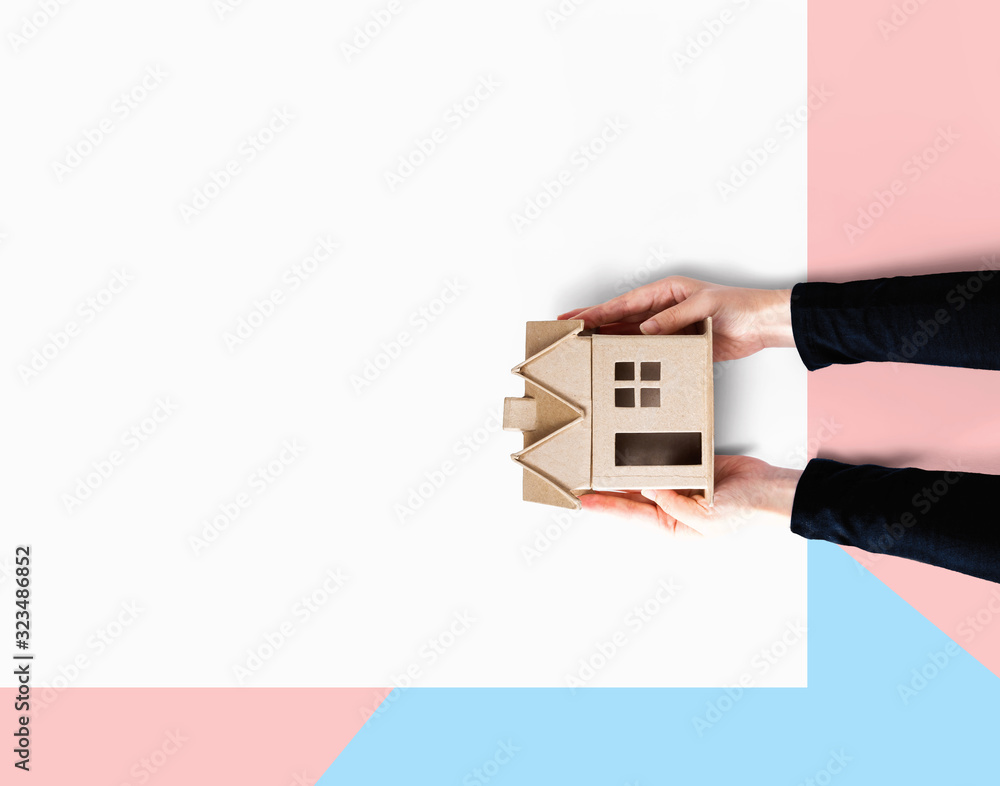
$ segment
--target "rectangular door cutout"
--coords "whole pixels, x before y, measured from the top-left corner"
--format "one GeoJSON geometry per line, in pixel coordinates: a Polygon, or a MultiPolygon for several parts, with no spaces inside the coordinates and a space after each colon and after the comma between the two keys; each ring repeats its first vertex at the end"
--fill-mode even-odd
{"type": "Polygon", "coordinates": [[[702,432],[653,432],[651,433],[616,433],[615,438],[615,466],[661,466],[700,465],[702,461],[702,432]]]}

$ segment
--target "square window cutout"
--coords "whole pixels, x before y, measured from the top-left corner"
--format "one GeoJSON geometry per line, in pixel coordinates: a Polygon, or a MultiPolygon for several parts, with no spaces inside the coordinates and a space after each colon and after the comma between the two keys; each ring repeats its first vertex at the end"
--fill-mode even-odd
{"type": "Polygon", "coordinates": [[[660,372],[660,362],[641,362],[641,380],[646,381],[658,381],[661,379],[660,372]]]}
{"type": "Polygon", "coordinates": [[[629,381],[635,379],[635,364],[632,362],[615,362],[615,380],[620,381],[629,381]]]}
{"type": "Polygon", "coordinates": [[[615,390],[615,407],[635,407],[635,392],[633,388],[619,388],[615,390]]]}
{"type": "Polygon", "coordinates": [[[659,388],[642,388],[640,394],[641,407],[660,407],[660,392],[659,388]]]}

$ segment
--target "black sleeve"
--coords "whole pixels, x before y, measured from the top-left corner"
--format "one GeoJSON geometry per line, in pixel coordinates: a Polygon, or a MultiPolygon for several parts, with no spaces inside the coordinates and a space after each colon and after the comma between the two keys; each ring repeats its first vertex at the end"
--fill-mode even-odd
{"type": "Polygon", "coordinates": [[[895,469],[872,465],[850,465],[826,459],[813,459],[807,465],[796,488],[791,521],[791,531],[804,537],[857,547],[869,552],[903,557],[1000,583],[1000,515],[995,503],[1000,497],[1000,477],[959,471],[927,471],[913,468],[895,469]]]}
{"type": "Polygon", "coordinates": [[[847,364],[868,361],[888,361],[987,369],[1000,369],[1000,277],[994,269],[985,267],[979,271],[885,278],[839,283],[798,283],[792,289],[791,310],[794,341],[803,362],[810,371],[836,363],[847,364]]]}

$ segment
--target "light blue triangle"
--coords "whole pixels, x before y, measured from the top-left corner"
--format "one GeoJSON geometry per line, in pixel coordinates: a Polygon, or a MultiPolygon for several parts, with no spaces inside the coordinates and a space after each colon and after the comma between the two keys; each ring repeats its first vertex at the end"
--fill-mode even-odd
{"type": "Polygon", "coordinates": [[[412,689],[394,692],[320,779],[320,786],[344,783],[415,784],[601,784],[797,784],[802,783],[867,784],[998,783],[996,749],[999,732],[1000,681],[926,619],[838,547],[822,542],[809,542],[809,687],[804,689],[751,689],[734,701],[718,689],[412,689]],[[710,703],[719,711],[714,724],[698,733],[691,719],[709,716],[710,703]]]}

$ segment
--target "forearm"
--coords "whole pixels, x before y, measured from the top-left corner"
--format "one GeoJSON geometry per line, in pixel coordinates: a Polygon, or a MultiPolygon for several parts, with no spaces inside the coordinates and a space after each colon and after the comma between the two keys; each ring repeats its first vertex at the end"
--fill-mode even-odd
{"type": "Polygon", "coordinates": [[[791,310],[792,289],[782,289],[780,290],[761,290],[761,295],[757,307],[757,318],[760,326],[763,343],[767,347],[782,347],[791,348],[795,347],[791,310]]]}
{"type": "Polygon", "coordinates": [[[1000,278],[992,269],[977,271],[875,279],[836,284],[815,282],[797,284],[792,290],[790,308],[794,344],[807,368],[813,370],[833,364],[872,361],[906,362],[971,368],[1000,369],[1000,278]]]}
{"type": "Polygon", "coordinates": [[[871,465],[850,465],[825,459],[812,459],[798,481],[792,509],[791,530],[804,537],[857,547],[872,553],[893,555],[934,565],[1000,583],[1000,518],[993,503],[1000,495],[1000,477],[958,471],[927,471],[913,468],[895,469],[871,465]]]}

